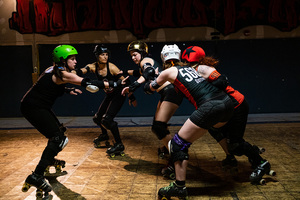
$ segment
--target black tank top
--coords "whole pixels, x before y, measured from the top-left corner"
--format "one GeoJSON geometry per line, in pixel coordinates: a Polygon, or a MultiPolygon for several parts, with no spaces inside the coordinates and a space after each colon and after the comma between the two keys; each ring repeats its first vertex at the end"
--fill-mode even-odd
{"type": "Polygon", "coordinates": [[[185,66],[183,67],[179,66],[175,66],[178,70],[178,74],[174,82],[174,86],[178,88],[187,98],[195,107],[197,110],[200,105],[201,104],[210,99],[213,99],[221,96],[226,94],[222,91],[216,87],[209,83],[192,68],[190,67],[185,66]]]}
{"type": "Polygon", "coordinates": [[[64,84],[58,85],[54,83],[52,79],[53,73],[53,67],[49,67],[51,68],[46,69],[40,76],[38,80],[27,92],[21,101],[27,104],[44,108],[51,108],[58,97],[63,95],[64,93],[66,84],[64,84]]]}

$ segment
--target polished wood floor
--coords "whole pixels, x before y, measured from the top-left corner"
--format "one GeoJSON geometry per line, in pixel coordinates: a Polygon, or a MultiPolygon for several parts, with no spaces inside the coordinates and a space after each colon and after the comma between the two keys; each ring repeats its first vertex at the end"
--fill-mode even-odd
{"type": "MultiPolygon", "coordinates": [[[[69,139],[69,143],[66,147],[56,158],[66,160],[65,174],[63,176],[47,178],[53,189],[50,195],[50,199],[74,200],[72,199],[87,200],[121,200],[125,199],[140,200],[152,200],[157,199],[157,192],[160,188],[169,184],[170,180],[164,179],[160,172],[168,161],[157,157],[157,149],[160,145],[157,139],[151,131],[150,126],[120,127],[120,132],[126,149],[124,157],[118,156],[114,158],[107,157],[105,148],[94,148],[92,141],[99,133],[99,129],[94,127],[88,128],[69,128],[67,132],[69,139]]],[[[256,199],[300,199],[300,123],[261,123],[257,124],[248,124],[246,132],[245,139],[251,143],[265,148],[266,152],[262,156],[268,160],[277,173],[276,177],[266,176],[267,185],[252,185],[248,179],[251,170],[249,162],[245,156],[237,157],[239,164],[239,170],[236,176],[222,170],[220,163],[225,156],[220,146],[207,134],[192,145],[190,149],[190,160],[187,175],[187,186],[190,200],[197,199],[256,199]]],[[[45,138],[34,129],[10,129],[0,129],[0,200],[12,200],[35,199],[35,188],[30,188],[27,193],[20,192],[25,179],[34,169],[47,142],[45,138]]],[[[171,125],[170,129],[173,134],[181,127],[171,125]]]]}

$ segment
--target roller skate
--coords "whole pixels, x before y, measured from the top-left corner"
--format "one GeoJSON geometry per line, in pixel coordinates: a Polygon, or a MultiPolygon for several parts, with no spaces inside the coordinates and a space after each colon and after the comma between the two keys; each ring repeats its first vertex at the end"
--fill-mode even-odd
{"type": "Polygon", "coordinates": [[[36,196],[37,198],[41,198],[49,196],[49,192],[51,192],[52,188],[45,179],[42,175],[35,174],[34,171],[32,174],[27,177],[22,187],[22,192],[27,192],[31,186],[33,186],[37,188],[36,192],[36,196]]]}
{"type": "Polygon", "coordinates": [[[64,173],[62,172],[62,168],[66,168],[65,167],[66,162],[63,160],[54,159],[54,160],[53,164],[49,165],[46,169],[44,173],[44,176],[57,176],[66,174],[66,172],[64,173]],[[50,168],[53,166],[55,169],[55,173],[50,173],[50,168]]]}
{"type": "Polygon", "coordinates": [[[222,161],[222,168],[224,171],[228,171],[231,173],[229,174],[236,175],[238,172],[238,164],[236,158],[235,159],[234,155],[227,155],[225,159],[223,160],[222,161]]]}
{"type": "Polygon", "coordinates": [[[112,158],[113,158],[117,155],[125,156],[124,150],[125,148],[123,144],[121,143],[115,143],[113,147],[112,145],[111,147],[107,149],[106,153],[112,158]]]}
{"type": "Polygon", "coordinates": [[[164,168],[163,168],[161,172],[163,176],[163,177],[173,180],[176,178],[175,170],[174,165],[170,164],[169,164],[164,168]]]}
{"type": "Polygon", "coordinates": [[[110,147],[110,143],[109,140],[108,142],[109,138],[108,134],[101,134],[96,138],[94,139],[93,144],[94,142],[94,147],[97,148],[106,148],[110,147]],[[101,142],[102,142],[105,141],[104,146],[101,146],[101,142]]]}
{"type": "Polygon", "coordinates": [[[158,149],[158,154],[159,158],[163,159],[164,158],[168,155],[169,155],[169,153],[168,149],[164,146],[159,148],[158,149]]]}
{"type": "Polygon", "coordinates": [[[251,183],[254,184],[259,184],[263,185],[266,184],[266,180],[262,177],[266,174],[268,175],[275,176],[276,174],[276,172],[272,170],[271,171],[271,166],[269,162],[266,160],[262,160],[261,163],[257,167],[251,174],[249,178],[251,183]]]}
{"type": "Polygon", "coordinates": [[[180,200],[186,200],[187,198],[187,190],[185,186],[178,186],[175,182],[171,182],[170,185],[159,189],[158,194],[158,199],[161,200],[169,200],[173,197],[177,197],[180,200]]]}

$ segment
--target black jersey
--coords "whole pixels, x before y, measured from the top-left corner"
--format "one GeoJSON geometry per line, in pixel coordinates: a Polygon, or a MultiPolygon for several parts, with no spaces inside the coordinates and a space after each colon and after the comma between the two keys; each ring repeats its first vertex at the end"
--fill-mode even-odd
{"type": "Polygon", "coordinates": [[[58,97],[63,95],[64,93],[66,84],[64,84],[58,85],[54,83],[52,79],[53,73],[53,67],[50,67],[42,73],[38,80],[27,92],[24,96],[21,102],[32,105],[32,106],[36,106],[44,108],[51,108],[58,97]]]}
{"type": "Polygon", "coordinates": [[[173,82],[174,86],[178,88],[187,98],[195,107],[197,110],[199,106],[199,105],[210,99],[213,99],[225,94],[223,91],[209,83],[192,68],[187,66],[175,66],[178,70],[178,74],[175,81],[173,82]]]}

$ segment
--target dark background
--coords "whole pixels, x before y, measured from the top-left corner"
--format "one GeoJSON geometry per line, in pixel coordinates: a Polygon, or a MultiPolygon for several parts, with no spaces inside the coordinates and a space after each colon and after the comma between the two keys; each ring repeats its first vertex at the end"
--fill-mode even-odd
{"type": "MultiPolygon", "coordinates": [[[[161,50],[165,44],[176,44],[183,50],[188,47],[194,45],[202,46],[208,56],[212,56],[220,60],[218,71],[227,75],[231,86],[244,94],[250,105],[250,113],[287,113],[300,112],[299,98],[300,80],[299,76],[300,72],[300,65],[298,59],[300,55],[300,38],[292,38],[288,39],[272,39],[205,41],[154,43],[147,43],[149,47],[149,51],[156,60],[161,62],[160,55],[161,50]]],[[[0,88],[1,99],[0,110],[0,117],[18,117],[22,116],[19,110],[21,98],[32,85],[32,51],[31,46],[0,46],[1,73],[0,74],[1,81],[0,88]]],[[[104,92],[100,91],[93,94],[88,92],[81,88],[84,94],[77,96],[65,95],[57,100],[53,109],[58,116],[91,116],[95,114],[104,96],[104,92]]],[[[130,107],[127,100],[117,116],[153,116],[160,96],[156,93],[153,95],[145,95],[142,87],[135,92],[138,102],[138,107],[130,107]]],[[[112,53],[110,61],[117,65],[122,70],[137,68],[126,51],[128,44],[119,44],[106,44],[112,53]]],[[[95,44],[70,44],[76,48],[79,54],[77,58],[78,62],[77,67],[83,67],[89,63],[95,62],[93,51],[95,44]]],[[[41,72],[52,64],[52,50],[58,45],[41,44],[39,47],[39,59],[41,72]]],[[[190,115],[194,108],[186,99],[174,115],[190,115]]],[[[96,77],[90,74],[91,79],[96,77]]],[[[136,79],[131,78],[132,81],[136,79]]]]}

